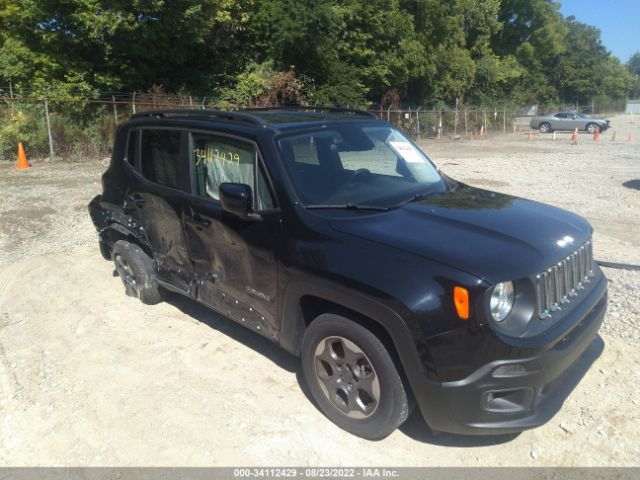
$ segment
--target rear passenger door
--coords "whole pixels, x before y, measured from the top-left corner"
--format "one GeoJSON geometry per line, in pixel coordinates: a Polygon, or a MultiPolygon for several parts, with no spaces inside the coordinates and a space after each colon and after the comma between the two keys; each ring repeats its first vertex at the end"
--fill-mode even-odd
{"type": "MultiPolygon", "coordinates": [[[[170,284],[187,293],[193,294],[193,281],[190,262],[182,222],[182,213],[189,200],[190,175],[186,160],[188,143],[188,133],[177,129],[149,128],[141,128],[130,133],[129,156],[136,155],[134,165],[139,174],[133,177],[131,190],[127,194],[124,207],[125,211],[143,230],[152,249],[159,280],[170,284]],[[135,142],[135,147],[131,146],[131,142],[135,142]]],[[[136,224],[129,227],[136,228],[136,224]]]]}
{"type": "Polygon", "coordinates": [[[190,254],[198,281],[198,296],[199,300],[238,322],[247,325],[269,337],[275,337],[277,322],[278,249],[281,242],[280,212],[277,208],[273,192],[256,144],[249,140],[217,133],[191,132],[189,136],[189,159],[193,195],[189,206],[182,215],[190,254]],[[252,189],[254,210],[262,216],[262,221],[249,221],[241,219],[223,210],[219,198],[220,183],[240,183],[249,185],[252,189]]]}

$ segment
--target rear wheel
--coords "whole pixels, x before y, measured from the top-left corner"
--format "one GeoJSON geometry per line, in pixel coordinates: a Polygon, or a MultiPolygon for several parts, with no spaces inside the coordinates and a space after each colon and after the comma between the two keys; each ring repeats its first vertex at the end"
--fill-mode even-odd
{"type": "Polygon", "coordinates": [[[355,435],[374,440],[386,437],[405,421],[409,414],[409,404],[407,391],[392,359],[382,342],[370,331],[361,325],[339,315],[323,314],[313,321],[305,333],[302,349],[302,364],[304,376],[312,395],[324,414],[341,428],[355,435]]]}
{"type": "Polygon", "coordinates": [[[542,133],[547,133],[551,132],[551,126],[549,123],[545,122],[542,122],[539,127],[539,131],[542,133]]]}
{"type": "Polygon", "coordinates": [[[151,258],[137,245],[123,240],[118,240],[113,247],[112,256],[115,264],[116,270],[124,285],[127,295],[138,298],[144,303],[151,305],[162,302],[162,294],[156,278],[155,272],[151,258]]]}

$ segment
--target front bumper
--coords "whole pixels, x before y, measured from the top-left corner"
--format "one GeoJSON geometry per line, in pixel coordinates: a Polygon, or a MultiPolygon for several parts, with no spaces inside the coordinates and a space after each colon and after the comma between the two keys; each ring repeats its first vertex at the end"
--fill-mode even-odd
{"type": "Polygon", "coordinates": [[[494,361],[480,368],[463,380],[424,385],[420,392],[414,392],[422,413],[432,430],[467,435],[514,433],[544,424],[556,414],[568,396],[603,350],[604,343],[597,333],[603,321],[607,303],[606,279],[602,276],[599,284],[582,303],[576,314],[580,316],[575,327],[560,341],[551,348],[538,355],[525,358],[494,361]]]}

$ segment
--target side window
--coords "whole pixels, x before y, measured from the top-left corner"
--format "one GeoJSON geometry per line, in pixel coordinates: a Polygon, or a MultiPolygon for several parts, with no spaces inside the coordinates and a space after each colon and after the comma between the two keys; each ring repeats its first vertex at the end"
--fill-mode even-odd
{"type": "Polygon", "coordinates": [[[195,193],[200,196],[206,196],[219,202],[219,188],[222,183],[239,183],[249,185],[257,196],[256,210],[273,208],[274,202],[263,172],[260,168],[256,181],[256,166],[257,156],[254,146],[250,143],[235,139],[214,135],[193,133],[192,138],[193,150],[191,156],[191,163],[194,173],[195,193]]]}
{"type": "Polygon", "coordinates": [[[142,175],[149,180],[159,184],[177,189],[180,188],[179,174],[180,168],[180,156],[181,132],[176,130],[143,130],[141,142],[141,163],[142,175]]]}
{"type": "Polygon", "coordinates": [[[137,154],[138,137],[139,133],[138,130],[131,130],[128,137],[126,157],[127,162],[132,166],[135,167],[135,165],[137,154]]]}

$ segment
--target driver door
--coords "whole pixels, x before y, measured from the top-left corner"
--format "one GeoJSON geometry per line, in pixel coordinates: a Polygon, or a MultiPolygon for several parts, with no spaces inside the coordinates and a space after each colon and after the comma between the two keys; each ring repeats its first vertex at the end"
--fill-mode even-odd
{"type": "Polygon", "coordinates": [[[192,132],[190,136],[190,163],[192,179],[192,197],[189,208],[183,211],[183,221],[190,257],[193,263],[198,286],[197,299],[229,318],[249,326],[267,336],[273,336],[277,328],[277,296],[279,247],[281,243],[280,211],[276,208],[273,194],[256,144],[250,141],[224,135],[192,132]],[[247,221],[223,210],[219,198],[220,183],[240,183],[249,185],[252,189],[254,210],[262,216],[261,221],[247,221]]]}

